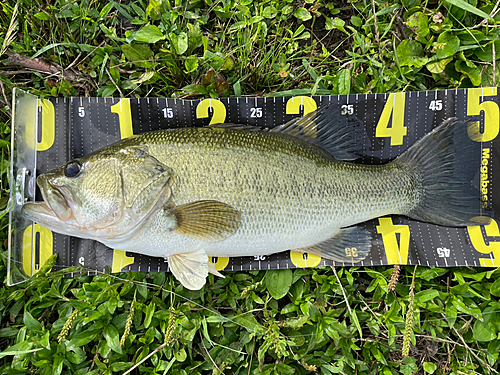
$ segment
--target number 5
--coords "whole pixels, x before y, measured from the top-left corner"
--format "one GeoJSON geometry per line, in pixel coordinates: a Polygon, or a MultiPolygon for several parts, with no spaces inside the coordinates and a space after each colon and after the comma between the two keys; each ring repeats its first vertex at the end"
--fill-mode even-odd
{"type": "Polygon", "coordinates": [[[496,86],[491,88],[482,88],[468,89],[467,96],[467,115],[470,116],[480,115],[482,110],[484,113],[484,132],[480,133],[480,122],[477,121],[469,123],[468,128],[468,135],[473,141],[480,142],[486,142],[495,139],[499,132],[499,119],[500,117],[498,104],[492,101],[483,101],[481,104],[479,100],[485,96],[497,96],[497,90],[496,86]]]}

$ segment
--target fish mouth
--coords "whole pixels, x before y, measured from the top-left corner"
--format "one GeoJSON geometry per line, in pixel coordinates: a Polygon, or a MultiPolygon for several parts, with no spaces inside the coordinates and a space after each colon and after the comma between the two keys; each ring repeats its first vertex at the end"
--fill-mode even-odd
{"type": "Polygon", "coordinates": [[[24,214],[34,221],[44,221],[50,218],[56,218],[62,221],[67,221],[73,216],[73,212],[64,195],[54,186],[50,182],[46,176],[42,175],[37,178],[37,184],[39,187],[44,201],[40,202],[30,202],[25,204],[22,210],[24,214]]]}

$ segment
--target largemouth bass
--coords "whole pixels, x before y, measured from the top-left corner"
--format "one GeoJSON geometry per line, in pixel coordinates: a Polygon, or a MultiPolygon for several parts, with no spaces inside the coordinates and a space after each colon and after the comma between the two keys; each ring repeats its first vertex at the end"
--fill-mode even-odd
{"type": "Polygon", "coordinates": [[[405,215],[414,219],[447,226],[464,226],[478,223],[471,218],[479,215],[479,193],[471,188],[471,181],[464,179],[462,171],[473,157],[480,154],[480,144],[470,141],[467,135],[467,123],[450,118],[420,140],[401,156],[384,165],[357,164],[349,161],[357,158],[362,148],[358,135],[362,125],[353,117],[345,116],[329,108],[322,109],[271,130],[227,124],[206,127],[164,130],[136,135],[45,173],[36,180],[45,201],[24,204],[22,212],[30,219],[56,232],[99,241],[114,249],[167,258],[171,271],[185,287],[195,290],[204,286],[208,272],[219,274],[207,256],[228,257],[263,255],[289,250],[311,253],[343,263],[356,263],[364,259],[370,250],[372,240],[370,232],[355,224],[389,214],[405,215]],[[356,252],[346,252],[346,248],[355,248],[356,252]]]}

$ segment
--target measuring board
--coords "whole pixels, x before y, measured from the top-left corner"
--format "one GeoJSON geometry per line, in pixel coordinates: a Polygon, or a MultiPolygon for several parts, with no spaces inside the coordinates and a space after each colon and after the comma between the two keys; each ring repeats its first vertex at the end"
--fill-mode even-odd
{"type": "MultiPolygon", "coordinates": [[[[129,271],[161,272],[169,270],[166,260],[108,248],[99,242],[59,235],[20,216],[20,208],[25,201],[42,200],[35,190],[35,176],[75,158],[81,157],[131,135],[160,129],[204,126],[217,123],[245,124],[271,128],[328,104],[341,110],[343,114],[353,115],[363,122],[366,133],[364,157],[356,162],[370,164],[382,164],[394,159],[444,120],[451,117],[473,121],[479,132],[473,141],[482,143],[482,154],[475,160],[470,160],[476,173],[469,178],[481,201],[481,215],[499,219],[500,199],[492,187],[500,186],[499,125],[499,99],[496,88],[477,88],[436,91],[358,95],[312,96],[258,98],[254,97],[194,100],[190,101],[165,98],[73,98],[40,99],[19,90],[15,91],[13,129],[12,176],[9,249],[9,283],[13,284],[33,275],[51,255],[58,254],[56,268],[82,265],[91,270],[104,271],[109,267],[112,272],[129,271]]],[[[482,227],[450,228],[419,222],[400,216],[389,216],[375,219],[363,224],[372,234],[372,248],[368,257],[358,264],[365,266],[405,264],[446,267],[457,266],[475,266],[496,267],[500,265],[500,234],[497,221],[482,227]]],[[[336,263],[318,256],[288,251],[267,256],[211,259],[218,270],[235,271],[325,266],[336,263]]]]}

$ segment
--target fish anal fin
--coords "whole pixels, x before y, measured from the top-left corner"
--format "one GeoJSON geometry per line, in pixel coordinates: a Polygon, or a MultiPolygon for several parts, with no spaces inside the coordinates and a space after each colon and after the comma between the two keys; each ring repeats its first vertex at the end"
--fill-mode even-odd
{"type": "Polygon", "coordinates": [[[167,258],[169,265],[171,271],[183,286],[191,290],[199,290],[204,286],[209,272],[208,257],[203,250],[198,250],[198,251],[173,255],[167,258]]]}
{"type": "Polygon", "coordinates": [[[294,249],[293,251],[301,253],[307,253],[323,257],[327,259],[342,263],[356,263],[362,261],[370,252],[372,239],[371,234],[368,230],[362,227],[357,226],[340,229],[332,238],[309,247],[304,248],[294,249]]]}
{"type": "Polygon", "coordinates": [[[208,242],[219,242],[235,234],[240,225],[241,217],[239,211],[228,205],[217,201],[207,200],[203,200],[178,206],[168,211],[172,214],[175,221],[175,232],[184,236],[208,242]]]}

